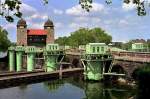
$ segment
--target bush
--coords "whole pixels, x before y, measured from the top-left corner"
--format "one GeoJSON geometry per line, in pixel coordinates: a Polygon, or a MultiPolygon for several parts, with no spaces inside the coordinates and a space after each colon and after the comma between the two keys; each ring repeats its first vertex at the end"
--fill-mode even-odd
{"type": "Polygon", "coordinates": [[[148,99],[145,97],[150,97],[150,65],[147,65],[142,68],[137,69],[135,73],[136,79],[138,83],[137,82],[138,86],[138,99],[148,99]]]}

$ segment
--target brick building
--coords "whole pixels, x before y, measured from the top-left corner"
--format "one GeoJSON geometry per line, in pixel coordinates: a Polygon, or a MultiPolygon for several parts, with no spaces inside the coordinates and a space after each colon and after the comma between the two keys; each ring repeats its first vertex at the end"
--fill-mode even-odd
{"type": "Polygon", "coordinates": [[[17,45],[22,46],[37,46],[42,47],[49,43],[54,43],[54,27],[53,23],[49,18],[44,24],[43,29],[28,29],[27,26],[26,21],[24,19],[20,19],[17,24],[17,45]]]}

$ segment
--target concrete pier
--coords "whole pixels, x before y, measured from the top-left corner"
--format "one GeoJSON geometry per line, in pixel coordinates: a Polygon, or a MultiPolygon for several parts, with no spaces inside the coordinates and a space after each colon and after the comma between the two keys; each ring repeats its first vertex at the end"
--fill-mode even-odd
{"type": "Polygon", "coordinates": [[[27,57],[27,70],[28,72],[33,71],[35,63],[35,59],[34,61],[35,57],[35,52],[36,54],[35,47],[33,46],[31,46],[26,49],[27,57]]]}
{"type": "Polygon", "coordinates": [[[15,48],[13,47],[9,47],[8,52],[9,50],[9,71],[15,71],[15,48]]]}

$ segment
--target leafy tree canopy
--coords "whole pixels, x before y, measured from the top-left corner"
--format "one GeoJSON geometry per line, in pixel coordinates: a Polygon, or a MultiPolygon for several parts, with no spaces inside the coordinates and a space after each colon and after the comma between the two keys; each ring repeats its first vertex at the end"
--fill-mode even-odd
{"type": "Polygon", "coordinates": [[[59,37],[59,38],[55,40],[55,42],[61,45],[66,45],[75,46],[84,45],[88,43],[93,43],[97,42],[101,43],[105,43],[107,44],[111,42],[112,38],[112,37],[105,32],[105,31],[100,28],[95,28],[91,29],[85,28],[80,28],[80,29],[74,32],[72,32],[70,36],[66,37],[67,36],[63,37],[59,37]]]}
{"type": "MultiPolygon", "coordinates": [[[[23,17],[22,16],[22,12],[20,10],[21,5],[20,7],[21,3],[22,4],[21,0],[5,0],[5,2],[1,2],[0,0],[0,16],[5,17],[5,19],[9,22],[13,22],[14,20],[14,16],[18,17],[19,18],[23,17]]],[[[142,16],[146,15],[145,5],[147,0],[123,0],[124,2],[122,3],[130,4],[128,3],[132,2],[134,2],[132,3],[137,5],[137,15],[142,16]]],[[[82,8],[89,12],[92,7],[92,2],[95,0],[79,0],[79,4],[80,4],[82,8]]],[[[114,1],[112,0],[103,0],[107,3],[105,4],[110,4],[114,1]]],[[[41,0],[45,3],[43,4],[47,4],[48,2],[48,0],[41,0]]]]}
{"type": "Polygon", "coordinates": [[[8,34],[8,32],[4,29],[2,29],[1,25],[0,28],[0,51],[4,51],[7,50],[8,46],[10,46],[11,43],[7,36],[8,34]]]}

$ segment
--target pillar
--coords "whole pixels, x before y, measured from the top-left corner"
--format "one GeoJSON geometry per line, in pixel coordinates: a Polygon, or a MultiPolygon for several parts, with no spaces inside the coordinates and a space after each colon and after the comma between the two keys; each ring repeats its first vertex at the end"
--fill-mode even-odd
{"type": "Polygon", "coordinates": [[[15,71],[15,54],[14,50],[9,50],[9,71],[15,71]]]}
{"type": "Polygon", "coordinates": [[[102,61],[96,61],[92,62],[94,61],[89,61],[86,68],[87,68],[86,73],[85,71],[86,75],[85,73],[86,79],[91,80],[99,80],[103,79],[103,72],[102,74],[103,70],[103,66],[102,61]]]}
{"type": "Polygon", "coordinates": [[[56,56],[52,55],[48,55],[50,56],[47,56],[46,65],[47,72],[55,71],[56,69],[56,56]]]}
{"type": "Polygon", "coordinates": [[[17,65],[16,69],[17,71],[21,71],[22,69],[22,60],[23,62],[22,57],[22,53],[23,52],[19,51],[17,52],[16,53],[16,67],[17,65]]]}
{"type": "Polygon", "coordinates": [[[33,71],[35,63],[34,58],[35,60],[35,53],[28,53],[27,56],[27,71],[33,71]]]}

